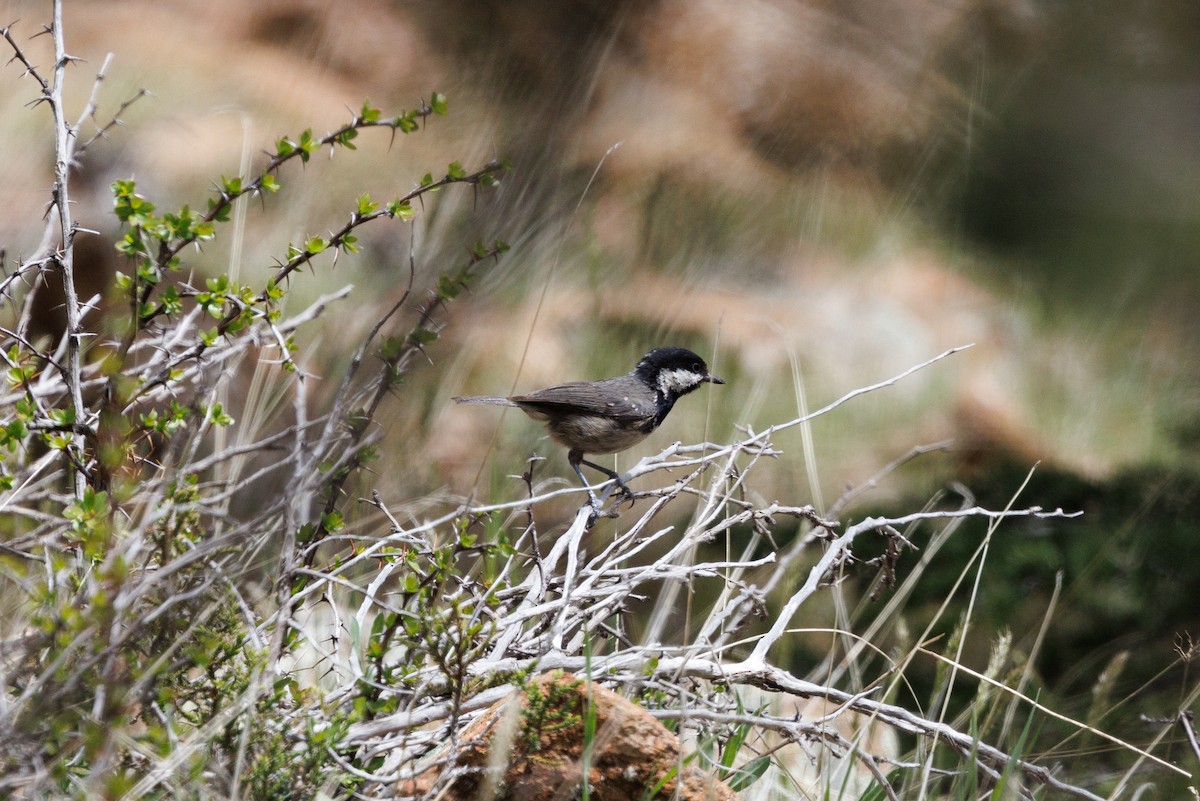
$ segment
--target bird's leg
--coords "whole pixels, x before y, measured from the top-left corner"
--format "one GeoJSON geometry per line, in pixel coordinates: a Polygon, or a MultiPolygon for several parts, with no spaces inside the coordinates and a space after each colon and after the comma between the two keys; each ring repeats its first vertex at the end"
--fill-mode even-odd
{"type": "Polygon", "coordinates": [[[618,473],[582,458],[581,455],[580,462],[604,474],[614,481],[617,487],[629,500],[632,505],[635,498],[633,493],[618,473]]]}
{"type": "Polygon", "coordinates": [[[568,455],[568,460],[571,466],[579,477],[589,497],[592,510],[592,521],[601,515],[602,508],[599,500],[592,490],[590,484],[584,475],[579,464],[584,461],[582,452],[575,450],[571,450],[568,455]]]}

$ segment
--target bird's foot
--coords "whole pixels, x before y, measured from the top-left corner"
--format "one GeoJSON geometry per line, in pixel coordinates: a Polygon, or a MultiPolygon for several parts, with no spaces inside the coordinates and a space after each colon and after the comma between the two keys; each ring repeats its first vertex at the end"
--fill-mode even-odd
{"type": "MultiPolygon", "coordinates": [[[[634,493],[624,481],[620,474],[607,468],[578,457],[578,461],[571,464],[585,487],[590,487],[579,465],[586,465],[604,474],[609,479],[614,482],[614,487],[606,489],[603,496],[606,499],[611,495],[618,491],[630,501],[631,507],[635,499],[634,493]]],[[[594,495],[589,488],[589,495],[594,495]]],[[[572,452],[579,456],[577,452],[572,452]]]]}
{"type": "Polygon", "coordinates": [[[592,527],[600,518],[605,517],[615,518],[618,517],[615,507],[606,511],[603,507],[602,501],[593,493],[589,492],[589,500],[590,512],[587,524],[588,528],[592,527]]]}
{"type": "Polygon", "coordinates": [[[634,493],[623,480],[619,475],[614,475],[613,478],[616,487],[616,491],[625,497],[629,502],[631,507],[633,506],[635,499],[634,493]]]}

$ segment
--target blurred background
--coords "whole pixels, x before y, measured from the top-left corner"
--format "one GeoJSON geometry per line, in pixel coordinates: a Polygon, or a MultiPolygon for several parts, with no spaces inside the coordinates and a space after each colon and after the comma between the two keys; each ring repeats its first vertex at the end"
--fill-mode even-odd
{"type": "MultiPolygon", "coordinates": [[[[1040,669],[1058,691],[1082,693],[1102,668],[1124,653],[1129,685],[1161,684],[1154,711],[1171,713],[1180,676],[1159,674],[1200,621],[1200,457],[1200,6],[1190,0],[1066,3],[1025,0],[744,0],[449,0],[401,2],[78,1],[66,5],[73,109],[82,109],[105,53],[116,53],[99,95],[101,123],[140,88],[151,90],[89,154],[75,185],[79,223],[102,233],[83,241],[80,257],[100,293],[118,265],[109,183],[129,176],[160,209],[202,204],[219,178],[254,168],[281,135],[335,128],[368,98],[386,114],[416,106],[435,89],[449,96],[450,115],[392,143],[385,132],[364,132],[357,152],[317,157],[265,204],[246,208],[230,230],[188,261],[197,274],[238,269],[244,281],[261,281],[288,244],[340,226],[363,191],[385,201],[456,159],[470,169],[500,156],[513,164],[498,193],[443,192],[413,224],[373,225],[362,233],[363,254],[294,282],[293,306],[349,282],[358,290],[305,340],[307,369],[335,380],[360,337],[405,289],[411,259],[421,281],[458,264],[475,239],[506,239],[513,249],[448,311],[448,329],[390,407],[390,444],[376,475],[383,495],[413,502],[435,495],[514,496],[531,450],[549,458],[541,477],[569,476],[563,455],[524,417],[450,405],[452,394],[500,394],[624,372],[651,346],[692,346],[730,383],[685,399],[655,438],[617,460],[620,467],[677,439],[727,441],[741,424],[761,430],[967,342],[976,347],[815,421],[809,459],[799,429],[778,437],[785,453],[755,487],[766,497],[821,506],[914,446],[951,439],[954,449],[915,460],[866,500],[873,508],[910,510],[950,481],[962,481],[988,504],[1004,506],[1036,463],[1040,465],[1018,503],[1086,510],[1083,521],[1002,529],[978,614],[1031,637],[1060,571],[1067,591],[1040,669]]],[[[33,83],[11,62],[0,73],[0,238],[7,266],[37,247],[53,146],[33,83]]],[[[30,40],[48,13],[43,2],[0,2],[0,17],[41,67],[50,65],[46,38],[30,40]]],[[[38,318],[53,331],[54,305],[47,301],[38,318]]],[[[979,537],[963,535],[960,556],[971,554],[979,537]]],[[[950,581],[928,583],[935,603],[950,581]]],[[[950,579],[962,566],[945,550],[950,579]]]]}

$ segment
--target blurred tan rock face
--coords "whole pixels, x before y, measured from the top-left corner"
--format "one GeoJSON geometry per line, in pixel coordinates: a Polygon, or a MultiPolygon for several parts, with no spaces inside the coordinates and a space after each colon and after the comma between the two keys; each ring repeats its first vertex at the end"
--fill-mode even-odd
{"type": "Polygon", "coordinates": [[[498,93],[527,112],[541,105],[552,124],[531,132],[542,144],[568,138],[576,140],[570,156],[590,165],[618,140],[626,149],[613,170],[655,174],[678,169],[732,177],[759,166],[802,172],[835,165],[861,171],[863,177],[882,171],[902,148],[925,148],[941,128],[961,128],[965,94],[953,74],[981,47],[1013,47],[1033,33],[1036,23],[1031,4],[1020,0],[970,0],[948,3],[920,0],[899,4],[873,0],[834,2],[790,0],[676,0],[615,2],[528,0],[524,2],[450,2],[418,5],[420,24],[467,62],[492,60],[498,93]]]}
{"type": "Polygon", "coordinates": [[[623,130],[639,143],[640,169],[709,163],[736,174],[754,164],[799,171],[833,165],[874,172],[895,148],[919,146],[945,116],[954,91],[942,72],[942,54],[969,33],[979,6],[971,3],[809,3],[763,0],[734,4],[711,0],[673,0],[648,6],[636,20],[625,24],[631,42],[623,54],[603,63],[595,107],[585,124],[593,154],[623,130]],[[622,120],[641,120],[646,136],[630,135],[622,120]]]}

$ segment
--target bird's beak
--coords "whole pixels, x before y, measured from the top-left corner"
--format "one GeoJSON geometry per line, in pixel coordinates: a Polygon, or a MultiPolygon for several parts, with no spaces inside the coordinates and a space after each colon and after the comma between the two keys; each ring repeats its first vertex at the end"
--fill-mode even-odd
{"type": "Polygon", "coordinates": [[[724,384],[726,383],[723,379],[711,374],[707,374],[703,380],[715,384],[724,384]]]}

